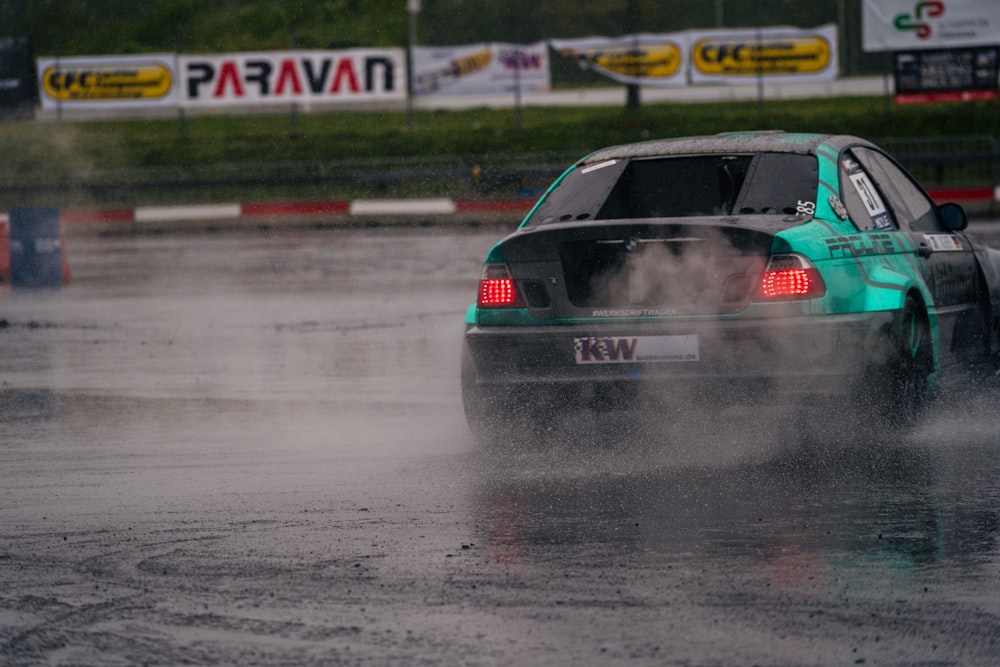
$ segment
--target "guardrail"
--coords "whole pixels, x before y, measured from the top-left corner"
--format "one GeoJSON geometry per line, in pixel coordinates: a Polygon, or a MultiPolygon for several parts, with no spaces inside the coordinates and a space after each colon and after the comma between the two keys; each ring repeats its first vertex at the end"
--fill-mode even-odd
{"type": "MultiPolygon", "coordinates": [[[[183,204],[233,200],[242,201],[355,199],[369,197],[447,197],[467,199],[505,199],[536,195],[585,151],[492,155],[464,158],[452,155],[312,162],[231,164],[189,168],[155,167],[94,171],[78,175],[20,174],[0,181],[0,198],[23,205],[80,206],[183,204]]],[[[875,141],[899,159],[927,189],[994,190],[1000,185],[1000,144],[991,136],[958,136],[954,137],[898,138],[875,141]]]]}

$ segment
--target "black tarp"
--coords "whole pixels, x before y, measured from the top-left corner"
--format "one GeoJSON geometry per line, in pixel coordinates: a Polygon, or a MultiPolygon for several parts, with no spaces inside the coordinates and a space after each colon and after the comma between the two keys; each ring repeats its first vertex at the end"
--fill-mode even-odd
{"type": "Polygon", "coordinates": [[[29,118],[33,116],[38,99],[38,89],[31,37],[21,36],[19,37],[0,37],[0,119],[9,118],[29,118]]]}

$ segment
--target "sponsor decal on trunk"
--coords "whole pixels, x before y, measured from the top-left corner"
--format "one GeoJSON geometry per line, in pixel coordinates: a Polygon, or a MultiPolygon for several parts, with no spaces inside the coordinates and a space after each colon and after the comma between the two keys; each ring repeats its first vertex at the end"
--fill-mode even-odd
{"type": "Polygon", "coordinates": [[[697,335],[669,335],[664,336],[614,337],[596,337],[574,338],[576,364],[650,363],[648,362],[681,362],[698,361],[700,357],[697,335]]]}

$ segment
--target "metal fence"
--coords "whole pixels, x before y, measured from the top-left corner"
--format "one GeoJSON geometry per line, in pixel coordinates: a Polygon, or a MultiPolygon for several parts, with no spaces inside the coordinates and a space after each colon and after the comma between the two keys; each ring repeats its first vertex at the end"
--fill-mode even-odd
{"type": "MultiPolygon", "coordinates": [[[[29,174],[13,176],[0,181],[0,198],[23,205],[98,206],[192,203],[223,201],[323,200],[374,197],[442,196],[476,199],[506,199],[536,195],[582,154],[575,152],[484,155],[469,159],[450,155],[403,158],[364,159],[309,162],[232,164],[190,168],[168,167],[97,170],[78,175],[29,174]]],[[[875,140],[908,168],[925,187],[948,187],[997,186],[1000,182],[1000,143],[991,136],[922,137],[875,140]]]]}
{"type": "Polygon", "coordinates": [[[988,135],[952,136],[913,139],[887,139],[876,142],[894,156],[926,187],[945,186],[995,186],[1000,184],[1000,142],[988,135]]]}
{"type": "Polygon", "coordinates": [[[330,161],[230,164],[186,168],[176,167],[155,167],[89,171],[80,175],[52,174],[15,175],[0,181],[0,197],[27,204],[66,205],[99,205],[185,203],[227,200],[247,201],[329,199],[372,197],[443,196],[471,198],[509,198],[537,193],[581,154],[557,153],[486,155],[470,159],[447,155],[406,158],[362,159],[330,161]]]}

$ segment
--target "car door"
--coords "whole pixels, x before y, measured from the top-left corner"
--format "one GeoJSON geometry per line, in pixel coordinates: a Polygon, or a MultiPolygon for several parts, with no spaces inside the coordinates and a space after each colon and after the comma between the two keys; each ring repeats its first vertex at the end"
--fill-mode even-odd
{"type": "Polygon", "coordinates": [[[850,175],[850,184],[860,196],[881,197],[884,211],[881,215],[873,212],[878,206],[868,207],[871,199],[866,200],[866,209],[874,226],[888,233],[905,236],[909,243],[898,243],[899,248],[913,248],[913,265],[922,275],[935,303],[931,305],[938,316],[942,353],[947,357],[958,328],[974,320],[978,306],[977,265],[973,247],[964,234],[944,228],[934,203],[903,169],[882,152],[866,147],[857,147],[850,150],[864,176],[850,175]],[[863,191],[871,187],[876,195],[863,191]]]}

